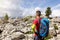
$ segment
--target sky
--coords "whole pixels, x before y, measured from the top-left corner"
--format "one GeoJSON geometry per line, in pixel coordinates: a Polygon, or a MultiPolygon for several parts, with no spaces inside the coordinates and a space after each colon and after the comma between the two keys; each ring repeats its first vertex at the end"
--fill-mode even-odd
{"type": "Polygon", "coordinates": [[[35,15],[35,11],[38,9],[43,13],[41,14],[45,14],[46,9],[47,7],[51,7],[52,12],[51,16],[54,16],[52,17],[56,16],[60,16],[60,0],[0,0],[0,17],[6,16],[4,15],[7,14],[11,17],[22,17],[30,15],[34,15],[33,16],[35,15]]]}

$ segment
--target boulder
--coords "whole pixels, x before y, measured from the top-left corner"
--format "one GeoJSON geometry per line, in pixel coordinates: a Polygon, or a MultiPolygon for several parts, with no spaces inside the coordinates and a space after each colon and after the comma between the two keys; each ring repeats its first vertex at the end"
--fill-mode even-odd
{"type": "Polygon", "coordinates": [[[55,29],[53,28],[55,27],[50,27],[49,30],[49,34],[52,36],[56,36],[57,34],[55,29]]]}
{"type": "Polygon", "coordinates": [[[58,26],[59,31],[60,30],[60,26],[58,26]]]}
{"type": "Polygon", "coordinates": [[[21,29],[22,32],[26,33],[31,31],[31,28],[27,27],[23,27],[25,28],[21,29]]]}
{"type": "Polygon", "coordinates": [[[60,34],[57,35],[57,40],[60,40],[60,34]]]}
{"type": "Polygon", "coordinates": [[[18,40],[26,38],[25,37],[23,33],[19,32],[14,32],[11,36],[12,40],[18,40]]]}
{"type": "Polygon", "coordinates": [[[8,22],[10,23],[14,23],[15,22],[14,19],[10,18],[9,18],[8,22]]]}
{"type": "Polygon", "coordinates": [[[57,34],[60,34],[60,30],[56,30],[57,34]]]}
{"type": "Polygon", "coordinates": [[[26,39],[29,40],[33,40],[34,38],[33,34],[26,34],[26,39]]]}
{"type": "Polygon", "coordinates": [[[7,37],[5,38],[1,40],[13,40],[11,38],[7,37]]]}
{"type": "Polygon", "coordinates": [[[20,32],[16,32],[12,33],[12,34],[7,36],[4,38],[1,39],[3,40],[20,40],[21,38],[21,40],[25,38],[24,34],[20,32]]]}
{"type": "Polygon", "coordinates": [[[0,30],[2,30],[3,31],[5,27],[5,24],[0,24],[0,30]]]}

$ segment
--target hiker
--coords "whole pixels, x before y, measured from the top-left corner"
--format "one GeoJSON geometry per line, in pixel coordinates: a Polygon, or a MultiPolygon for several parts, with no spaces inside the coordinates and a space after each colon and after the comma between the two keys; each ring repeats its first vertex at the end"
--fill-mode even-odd
{"type": "Polygon", "coordinates": [[[41,11],[37,10],[39,11],[36,11],[36,18],[33,23],[32,28],[33,33],[34,31],[34,40],[39,40],[40,38],[39,39],[39,34],[40,22],[38,22],[42,19],[40,18],[41,14],[41,11]]]}
{"type": "Polygon", "coordinates": [[[44,38],[48,36],[49,30],[49,22],[48,18],[43,18],[39,17],[41,16],[41,11],[37,10],[39,11],[36,11],[36,18],[33,23],[32,28],[33,33],[34,31],[34,40],[44,40],[44,38]]]}

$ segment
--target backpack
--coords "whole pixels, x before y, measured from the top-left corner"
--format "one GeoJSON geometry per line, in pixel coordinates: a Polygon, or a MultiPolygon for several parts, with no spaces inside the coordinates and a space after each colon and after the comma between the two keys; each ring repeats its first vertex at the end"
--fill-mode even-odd
{"type": "Polygon", "coordinates": [[[43,20],[42,18],[40,22],[41,24],[40,25],[39,34],[41,37],[45,37],[48,36],[49,30],[49,20],[47,18],[43,18],[43,20]]]}

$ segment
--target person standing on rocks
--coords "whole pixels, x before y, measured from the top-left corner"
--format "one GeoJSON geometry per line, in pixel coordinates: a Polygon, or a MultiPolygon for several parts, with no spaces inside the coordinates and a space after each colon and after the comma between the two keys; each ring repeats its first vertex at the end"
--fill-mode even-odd
{"type": "Polygon", "coordinates": [[[47,17],[46,18],[42,18],[40,17],[41,15],[41,11],[37,10],[39,11],[36,11],[36,18],[33,23],[32,28],[33,33],[34,31],[34,40],[44,40],[44,38],[48,36],[49,32],[49,21],[47,17]]]}
{"type": "Polygon", "coordinates": [[[37,10],[36,13],[36,19],[33,21],[32,30],[34,33],[34,40],[40,40],[42,38],[39,37],[39,33],[40,23],[41,17],[40,19],[41,13],[41,11],[37,10]]]}

